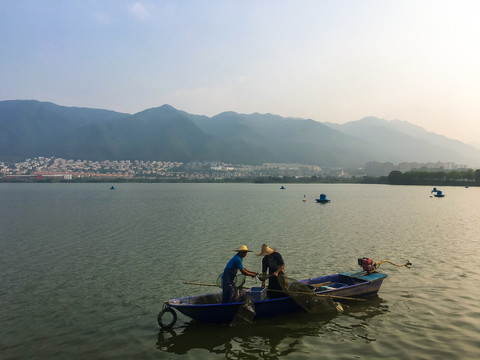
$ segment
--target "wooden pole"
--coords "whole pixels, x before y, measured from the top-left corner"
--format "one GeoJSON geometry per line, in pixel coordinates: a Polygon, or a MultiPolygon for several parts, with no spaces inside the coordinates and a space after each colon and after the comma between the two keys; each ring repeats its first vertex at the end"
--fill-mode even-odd
{"type": "MultiPolygon", "coordinates": [[[[367,301],[364,299],[342,296],[323,294],[319,294],[312,292],[313,293],[306,292],[302,292],[288,291],[293,294],[314,295],[312,296],[326,297],[334,299],[339,299],[356,301],[360,301],[362,302],[367,301]]],[[[206,286],[212,286],[219,287],[215,284],[201,283],[193,282],[182,282],[185,284],[195,285],[206,286]]],[[[267,291],[275,292],[284,293],[288,296],[288,295],[285,291],[281,290],[269,289],[267,287],[267,291]]],[[[249,289],[249,287],[248,287],[244,287],[242,288],[249,289]]]]}
{"type": "Polygon", "coordinates": [[[200,283],[192,282],[182,282],[185,284],[197,285],[206,286],[214,286],[219,287],[215,284],[200,283]]]}
{"type": "MultiPolygon", "coordinates": [[[[349,297],[342,296],[323,294],[319,294],[312,292],[313,293],[306,292],[302,292],[288,291],[289,293],[296,294],[310,295],[322,297],[328,297],[334,299],[352,300],[355,301],[363,301],[361,302],[367,301],[364,299],[349,297]]],[[[281,290],[267,289],[268,291],[286,293],[285,291],[281,290]]]]}

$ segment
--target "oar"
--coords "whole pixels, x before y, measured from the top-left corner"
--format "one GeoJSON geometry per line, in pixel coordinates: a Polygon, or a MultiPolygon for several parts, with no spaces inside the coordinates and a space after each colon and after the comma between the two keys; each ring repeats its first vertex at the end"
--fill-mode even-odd
{"type": "MultiPolygon", "coordinates": [[[[191,282],[183,282],[183,284],[197,285],[204,286],[213,286],[218,287],[218,285],[214,284],[203,283],[191,282]]],[[[243,287],[242,288],[247,289],[251,288],[249,287],[241,286],[243,287]]]]}
{"type": "MultiPolygon", "coordinates": [[[[313,295],[316,296],[333,298],[346,300],[361,301],[367,301],[364,299],[341,296],[324,294],[320,294],[304,292],[299,292],[289,291],[290,293],[295,294],[313,295]]],[[[213,286],[217,287],[217,285],[215,284],[200,283],[194,282],[182,282],[185,284],[195,285],[206,286],[213,286]]],[[[278,290],[270,289],[267,288],[268,291],[286,293],[282,290],[278,290]]],[[[248,289],[251,287],[244,287],[242,288],[248,289]]]]}
{"type": "MultiPolygon", "coordinates": [[[[288,293],[297,294],[312,295],[322,297],[327,297],[337,299],[350,300],[357,301],[361,301],[363,302],[367,300],[363,299],[350,297],[340,296],[335,295],[321,294],[305,292],[288,291],[288,293]]],[[[285,291],[281,290],[268,289],[268,291],[285,293],[285,291]]]]}
{"type": "Polygon", "coordinates": [[[215,284],[201,283],[193,282],[183,282],[183,284],[197,285],[204,286],[212,286],[219,287],[215,284]]]}

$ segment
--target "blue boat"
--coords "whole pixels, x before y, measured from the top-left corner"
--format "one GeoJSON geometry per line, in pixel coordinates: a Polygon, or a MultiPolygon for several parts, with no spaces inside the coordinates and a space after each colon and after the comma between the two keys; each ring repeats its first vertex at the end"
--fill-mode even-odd
{"type": "Polygon", "coordinates": [[[318,199],[314,199],[319,203],[326,203],[330,202],[330,200],[326,198],[326,194],[324,194],[322,193],[318,199]]]}
{"type": "MultiPolygon", "coordinates": [[[[212,323],[228,323],[232,322],[239,309],[244,303],[245,296],[250,291],[242,288],[242,294],[239,298],[239,302],[222,304],[222,293],[217,293],[177,298],[166,302],[158,317],[159,325],[163,327],[172,327],[177,318],[174,309],[199,322],[212,323]],[[161,318],[165,311],[171,312],[174,317],[173,323],[166,325],[162,323],[161,318]]],[[[339,302],[354,301],[369,296],[374,295],[378,292],[383,281],[387,277],[385,273],[359,271],[329,275],[315,278],[300,280],[299,282],[314,290],[314,295],[325,296],[339,302]]],[[[292,297],[287,296],[273,299],[266,298],[253,301],[255,312],[254,320],[294,312],[305,311],[292,297]]]]}

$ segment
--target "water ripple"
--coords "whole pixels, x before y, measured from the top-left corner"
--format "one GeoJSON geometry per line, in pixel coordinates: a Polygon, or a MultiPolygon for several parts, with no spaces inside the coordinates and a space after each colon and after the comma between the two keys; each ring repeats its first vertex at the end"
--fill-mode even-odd
{"type": "MultiPolygon", "coordinates": [[[[480,249],[480,189],[444,188],[444,199],[429,198],[429,187],[396,187],[372,185],[292,185],[280,192],[277,185],[231,184],[121,184],[112,192],[103,184],[3,184],[0,188],[0,270],[3,275],[0,293],[1,350],[3,359],[108,358],[281,358],[310,359],[319,357],[341,359],[401,358],[434,359],[479,357],[480,311],[478,307],[480,272],[477,266],[480,249]],[[346,305],[343,313],[312,315],[303,313],[261,320],[246,328],[198,324],[181,315],[173,331],[159,331],[155,318],[163,302],[170,298],[219,290],[197,286],[184,285],[183,280],[213,283],[237,247],[244,243],[257,252],[265,241],[285,258],[288,276],[301,278],[357,269],[357,258],[364,256],[401,263],[408,259],[414,264],[410,270],[385,264],[380,269],[389,274],[378,296],[361,305],[346,305]],[[314,200],[323,191],[333,201],[325,205],[316,204],[314,200]]],[[[243,260],[248,269],[260,271],[260,258],[251,253],[243,260]]],[[[253,279],[247,279],[247,285],[259,285],[253,279]]]]}

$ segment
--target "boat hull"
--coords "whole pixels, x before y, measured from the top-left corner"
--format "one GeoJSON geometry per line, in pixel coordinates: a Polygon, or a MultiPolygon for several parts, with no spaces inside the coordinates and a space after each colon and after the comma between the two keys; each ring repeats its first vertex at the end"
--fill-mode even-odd
{"type": "MultiPolygon", "coordinates": [[[[300,282],[309,285],[313,285],[330,282],[341,287],[335,288],[327,288],[314,292],[319,295],[331,295],[335,301],[342,302],[347,302],[352,300],[341,299],[344,297],[357,298],[361,298],[373,295],[378,292],[383,281],[388,275],[380,273],[368,274],[367,273],[344,273],[302,280],[300,282]]],[[[167,304],[185,315],[199,322],[214,323],[231,323],[243,302],[230,303],[226,304],[221,303],[221,293],[196,296],[186,297],[169,300],[167,304]]],[[[258,319],[268,317],[299,311],[305,311],[290,297],[283,297],[275,299],[267,299],[254,301],[255,313],[254,319],[258,319]]]]}

